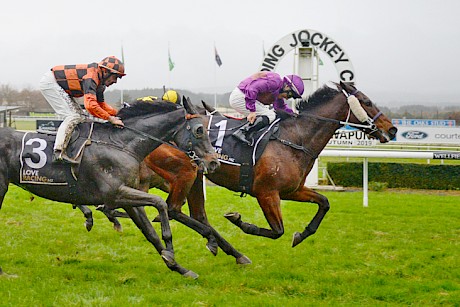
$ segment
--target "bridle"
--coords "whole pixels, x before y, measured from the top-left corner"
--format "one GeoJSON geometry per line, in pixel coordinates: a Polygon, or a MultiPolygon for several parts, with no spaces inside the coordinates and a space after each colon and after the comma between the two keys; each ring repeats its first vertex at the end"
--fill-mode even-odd
{"type": "MultiPolygon", "coordinates": [[[[376,137],[372,134],[379,132],[379,130],[374,122],[383,114],[380,110],[372,119],[368,114],[361,105],[361,103],[355,95],[359,93],[360,91],[356,89],[351,93],[349,94],[346,90],[342,89],[342,91],[346,98],[349,106],[347,117],[345,121],[335,120],[337,119],[328,118],[312,114],[303,114],[303,115],[315,118],[321,120],[335,123],[344,126],[348,126],[357,128],[362,130],[370,135],[376,137]],[[349,122],[350,117],[352,112],[357,119],[362,123],[358,124],[349,122]]],[[[316,159],[318,155],[311,150],[300,145],[295,144],[289,141],[276,137],[280,142],[297,150],[301,150],[302,151],[309,156],[316,159]]]]}
{"type": "Polygon", "coordinates": [[[346,98],[349,106],[347,117],[345,121],[346,122],[340,121],[340,124],[358,128],[366,132],[371,136],[380,130],[377,127],[374,122],[383,114],[380,110],[372,119],[368,114],[361,105],[361,103],[356,96],[360,91],[356,89],[351,93],[349,94],[346,90],[342,89],[342,91],[346,98]],[[362,124],[349,123],[349,120],[352,112],[355,116],[362,124]]]}
{"type": "MultiPolygon", "coordinates": [[[[168,142],[162,142],[168,145],[180,150],[186,153],[189,158],[198,164],[202,163],[202,159],[198,157],[193,149],[199,139],[203,138],[204,134],[204,127],[201,121],[193,120],[202,117],[198,114],[192,114],[188,113],[184,116],[186,120],[182,126],[186,125],[186,130],[189,131],[188,135],[186,151],[182,150],[175,145],[168,142]],[[197,122],[194,125],[193,122],[197,122]]],[[[181,129],[178,129],[173,133],[172,138],[174,139],[177,134],[181,129]]]]}
{"type": "Polygon", "coordinates": [[[125,125],[124,128],[132,131],[144,137],[158,142],[172,147],[181,151],[185,153],[193,161],[198,164],[202,161],[198,156],[193,149],[198,139],[202,138],[204,134],[203,123],[199,122],[192,124],[193,118],[198,118],[201,116],[197,114],[188,114],[188,112],[185,116],[185,122],[178,128],[174,132],[171,137],[173,140],[179,132],[186,125],[185,129],[189,132],[186,142],[187,143],[186,150],[181,149],[176,145],[166,141],[160,139],[154,136],[134,128],[125,125]]]}

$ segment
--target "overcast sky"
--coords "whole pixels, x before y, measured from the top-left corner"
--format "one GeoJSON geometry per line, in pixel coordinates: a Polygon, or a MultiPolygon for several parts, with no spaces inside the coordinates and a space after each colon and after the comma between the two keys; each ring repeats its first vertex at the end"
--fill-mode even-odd
{"type": "MultiPolygon", "coordinates": [[[[460,0],[388,0],[380,1],[358,0],[289,0],[283,1],[265,0],[261,1],[239,0],[171,0],[167,1],[147,0],[115,0],[109,1],[85,0],[71,1],[55,0],[3,1],[0,11],[0,84],[8,84],[17,89],[28,88],[37,89],[42,74],[54,65],[97,62],[109,55],[121,56],[121,46],[123,46],[127,76],[110,89],[134,89],[166,87],[189,89],[196,92],[217,93],[229,92],[243,79],[258,70],[263,59],[263,52],[284,36],[302,29],[312,29],[325,34],[336,41],[346,52],[353,64],[357,86],[378,104],[396,106],[398,102],[418,102],[427,105],[460,103],[460,0]],[[218,68],[214,59],[214,44],[224,64],[218,68]],[[168,44],[175,67],[170,73],[168,66],[168,44]]],[[[325,65],[320,67],[320,83],[339,80],[331,60],[325,56],[321,56],[325,65]]],[[[284,57],[277,72],[284,74],[292,72],[292,53],[284,57]]]]}

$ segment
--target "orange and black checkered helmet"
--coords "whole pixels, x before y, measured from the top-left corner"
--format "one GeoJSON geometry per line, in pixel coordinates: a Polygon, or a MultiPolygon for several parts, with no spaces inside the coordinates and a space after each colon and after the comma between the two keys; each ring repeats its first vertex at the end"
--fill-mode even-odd
{"type": "Polygon", "coordinates": [[[121,76],[125,76],[124,69],[124,63],[114,56],[109,56],[105,58],[100,62],[98,63],[99,67],[103,67],[107,69],[113,73],[115,73],[121,76]]]}

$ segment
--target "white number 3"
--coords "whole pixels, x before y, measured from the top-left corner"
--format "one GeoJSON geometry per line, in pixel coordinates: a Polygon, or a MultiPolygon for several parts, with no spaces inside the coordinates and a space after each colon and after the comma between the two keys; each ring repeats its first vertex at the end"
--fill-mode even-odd
{"type": "Polygon", "coordinates": [[[31,158],[25,158],[24,160],[27,165],[32,168],[39,169],[46,165],[47,157],[44,151],[48,143],[44,140],[39,138],[32,138],[27,141],[25,145],[28,146],[32,145],[33,143],[38,142],[40,146],[32,149],[33,153],[38,154],[39,158],[39,160],[37,163],[33,162],[31,158]]]}

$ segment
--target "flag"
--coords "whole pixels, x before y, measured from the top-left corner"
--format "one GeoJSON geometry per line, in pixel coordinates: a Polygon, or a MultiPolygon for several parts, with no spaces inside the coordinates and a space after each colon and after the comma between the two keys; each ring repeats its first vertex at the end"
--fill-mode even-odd
{"type": "Polygon", "coordinates": [[[216,62],[219,67],[222,65],[222,62],[220,57],[217,51],[216,47],[214,48],[215,50],[215,58],[216,62]]]}
{"type": "Polygon", "coordinates": [[[175,64],[174,63],[171,58],[169,48],[168,51],[168,57],[169,71],[172,71],[174,67],[175,64]]]}

